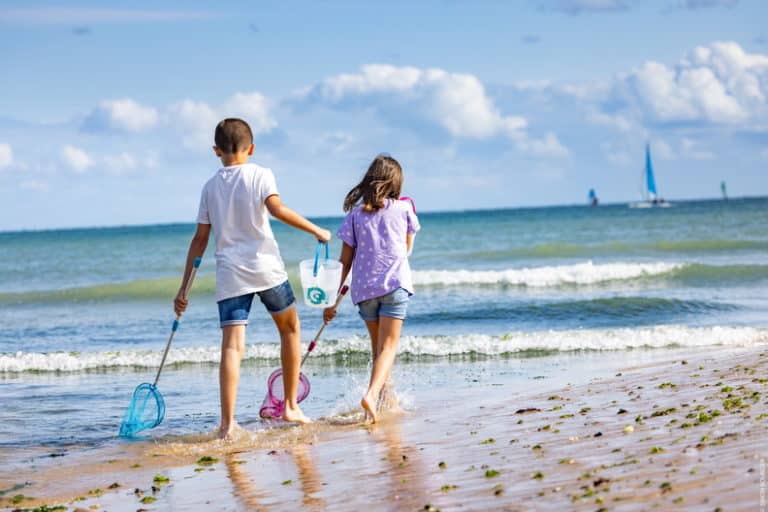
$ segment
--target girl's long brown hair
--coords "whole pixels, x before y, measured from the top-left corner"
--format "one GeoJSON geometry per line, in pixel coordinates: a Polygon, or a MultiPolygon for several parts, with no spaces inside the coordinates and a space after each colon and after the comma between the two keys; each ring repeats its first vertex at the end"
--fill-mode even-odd
{"type": "Polygon", "coordinates": [[[401,193],[403,178],[401,166],[395,159],[387,155],[378,155],[371,163],[363,179],[349,191],[345,198],[343,208],[346,213],[351,210],[362,200],[363,209],[369,212],[378,210],[384,207],[386,199],[398,199],[401,193]]]}

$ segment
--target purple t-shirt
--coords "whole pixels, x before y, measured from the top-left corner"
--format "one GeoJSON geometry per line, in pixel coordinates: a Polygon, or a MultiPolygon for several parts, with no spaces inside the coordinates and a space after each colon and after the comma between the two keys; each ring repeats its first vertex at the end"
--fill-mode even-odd
{"type": "Polygon", "coordinates": [[[384,296],[401,287],[413,294],[412,277],[407,255],[406,236],[417,232],[421,227],[409,201],[395,200],[390,199],[381,210],[373,212],[364,211],[362,206],[358,206],[348,213],[336,235],[344,242],[356,249],[352,267],[351,295],[354,305],[370,299],[384,296]]]}

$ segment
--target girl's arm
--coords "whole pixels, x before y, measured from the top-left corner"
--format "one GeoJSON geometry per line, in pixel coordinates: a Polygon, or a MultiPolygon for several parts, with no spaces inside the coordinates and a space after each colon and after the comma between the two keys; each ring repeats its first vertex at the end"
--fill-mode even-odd
{"type": "MultiPolygon", "coordinates": [[[[342,265],[342,270],[339,288],[343,286],[351,269],[351,266],[354,259],[356,249],[346,243],[343,243],[342,250],[339,260],[342,265]]],[[[324,309],[323,315],[325,323],[330,322],[336,315],[336,307],[333,306],[328,308],[324,309]]]]}
{"type": "Polygon", "coordinates": [[[318,241],[326,243],[330,241],[331,237],[330,231],[319,227],[285,205],[281,201],[279,195],[274,194],[265,199],[265,205],[272,216],[288,225],[311,234],[316,237],[318,241]]]}
{"type": "Polygon", "coordinates": [[[413,250],[413,247],[415,239],[415,233],[411,233],[406,235],[406,241],[407,255],[410,256],[413,250]]]}

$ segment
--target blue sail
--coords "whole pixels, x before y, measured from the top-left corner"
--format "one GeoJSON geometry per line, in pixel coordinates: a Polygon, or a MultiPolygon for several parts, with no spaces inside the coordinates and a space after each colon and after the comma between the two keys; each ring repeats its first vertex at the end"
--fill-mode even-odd
{"type": "Polygon", "coordinates": [[[656,197],[657,193],[650,153],[650,147],[648,143],[646,146],[646,187],[649,194],[652,199],[656,197]]]}

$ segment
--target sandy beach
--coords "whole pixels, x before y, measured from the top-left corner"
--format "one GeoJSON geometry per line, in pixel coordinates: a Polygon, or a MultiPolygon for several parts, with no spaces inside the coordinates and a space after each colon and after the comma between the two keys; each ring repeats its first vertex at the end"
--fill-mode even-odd
{"type": "Polygon", "coordinates": [[[61,510],[361,510],[685,510],[765,510],[768,410],[768,351],[764,349],[711,349],[642,367],[617,369],[615,376],[544,393],[509,388],[492,382],[481,388],[468,388],[451,397],[439,395],[401,414],[391,414],[375,425],[361,425],[359,411],[303,427],[276,426],[264,431],[247,424],[234,443],[223,444],[205,435],[130,443],[58,457],[35,458],[26,471],[17,463],[13,475],[1,475],[2,505],[10,510],[62,506],[61,510]]]}

